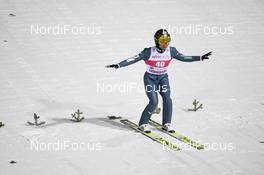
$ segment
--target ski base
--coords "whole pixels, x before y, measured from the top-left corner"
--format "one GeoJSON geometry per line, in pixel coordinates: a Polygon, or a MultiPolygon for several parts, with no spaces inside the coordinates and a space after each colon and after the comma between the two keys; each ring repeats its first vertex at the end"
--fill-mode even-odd
{"type": "Polygon", "coordinates": [[[123,124],[140,133],[156,142],[161,144],[167,148],[168,149],[179,151],[180,149],[180,147],[176,144],[173,143],[162,137],[158,135],[152,131],[148,133],[141,131],[138,127],[138,125],[127,119],[123,119],[122,117],[110,116],[107,117],[111,120],[118,120],[123,124]]]}
{"type": "Polygon", "coordinates": [[[178,140],[188,144],[193,147],[199,150],[204,149],[204,145],[201,144],[196,142],[197,141],[192,140],[189,138],[180,134],[181,133],[174,131],[176,132],[169,132],[163,129],[161,124],[151,119],[150,119],[149,123],[152,127],[153,126],[159,130],[173,137],[174,138],[178,139],[178,140]]]}

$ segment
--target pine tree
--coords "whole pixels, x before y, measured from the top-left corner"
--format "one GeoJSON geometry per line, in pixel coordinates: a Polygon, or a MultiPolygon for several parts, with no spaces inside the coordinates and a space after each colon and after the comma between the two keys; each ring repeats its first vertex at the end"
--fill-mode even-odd
{"type": "Polygon", "coordinates": [[[38,121],[40,117],[41,116],[38,116],[35,112],[33,118],[34,116],[34,122],[29,122],[31,121],[26,122],[30,125],[32,125],[39,126],[45,124],[45,122],[44,121],[40,122],[38,122],[38,121]]]}
{"type": "Polygon", "coordinates": [[[198,103],[199,105],[199,100],[198,102],[195,98],[193,103],[192,103],[194,107],[193,109],[188,109],[188,111],[195,111],[195,113],[198,109],[202,109],[203,108],[203,104],[200,104],[197,108],[198,103]]]}
{"type": "Polygon", "coordinates": [[[0,127],[3,127],[4,125],[1,121],[0,123],[0,127]]]}
{"type": "Polygon", "coordinates": [[[76,112],[72,114],[71,113],[72,118],[71,121],[76,122],[81,122],[84,118],[84,116],[80,116],[84,113],[79,111],[81,110],[78,109],[77,112],[76,112]]]}

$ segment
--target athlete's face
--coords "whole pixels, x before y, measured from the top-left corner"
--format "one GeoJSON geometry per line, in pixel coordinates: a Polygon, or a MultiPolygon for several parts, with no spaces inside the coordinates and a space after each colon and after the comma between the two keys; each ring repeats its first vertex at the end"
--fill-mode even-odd
{"type": "Polygon", "coordinates": [[[159,43],[159,47],[162,49],[166,49],[169,45],[169,42],[165,42],[167,43],[159,43]]]}
{"type": "Polygon", "coordinates": [[[171,39],[169,35],[165,34],[163,35],[159,38],[158,43],[160,48],[165,50],[168,46],[170,41],[171,41],[171,39]]]}

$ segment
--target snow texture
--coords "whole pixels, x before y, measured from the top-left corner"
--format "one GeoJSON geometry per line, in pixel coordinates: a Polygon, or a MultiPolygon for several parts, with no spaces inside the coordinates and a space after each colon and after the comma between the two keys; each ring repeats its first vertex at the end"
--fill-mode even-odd
{"type": "MultiPolygon", "coordinates": [[[[55,0],[36,1],[30,0],[0,0],[0,122],[6,125],[0,128],[0,175],[22,174],[29,175],[33,174],[80,175],[84,174],[105,175],[163,175],[203,175],[207,174],[222,175],[262,175],[264,168],[264,118],[264,61],[263,56],[264,28],[264,1],[258,0],[247,1],[243,0],[184,0],[112,0],[55,0]],[[212,59],[201,62],[185,63],[174,60],[169,69],[170,84],[172,89],[173,111],[173,125],[179,132],[209,145],[210,149],[200,151],[196,150],[184,149],[180,151],[164,150],[162,146],[143,136],[121,125],[107,120],[106,115],[121,115],[137,123],[148,100],[142,89],[145,66],[143,61],[119,70],[105,69],[105,65],[119,62],[126,58],[136,55],[146,47],[154,45],[153,34],[164,25],[170,31],[172,39],[171,44],[185,55],[201,55],[213,50],[212,59]],[[45,32],[45,29],[65,25],[86,28],[86,34],[45,32]],[[203,29],[217,27],[222,31],[215,33],[179,31],[179,27],[194,28],[198,25],[203,29]],[[26,122],[33,121],[33,113],[37,113],[46,124],[38,127],[29,126],[26,122]],[[71,114],[81,109],[85,118],[81,123],[70,122],[71,114]],[[203,109],[193,112],[187,112],[196,97],[203,105],[203,109]],[[66,143],[71,146],[64,149],[54,147],[66,143]],[[83,150],[77,146],[83,142],[87,149],[83,150]],[[34,147],[37,143],[43,147],[39,150],[34,147]],[[42,28],[42,32],[36,33],[37,26],[42,28]],[[101,85],[106,85],[107,89],[102,89],[101,85]]],[[[163,134],[158,133],[175,143],[179,142],[163,134]]],[[[161,115],[153,115],[156,120],[161,121],[161,115]]]]}

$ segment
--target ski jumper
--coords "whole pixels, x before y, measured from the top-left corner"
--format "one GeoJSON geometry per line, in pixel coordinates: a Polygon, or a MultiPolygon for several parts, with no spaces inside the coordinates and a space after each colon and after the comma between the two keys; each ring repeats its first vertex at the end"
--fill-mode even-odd
{"type": "Polygon", "coordinates": [[[159,93],[161,96],[163,101],[162,124],[171,123],[172,113],[172,101],[170,96],[170,92],[171,92],[168,78],[167,69],[172,59],[175,59],[186,62],[200,61],[202,57],[198,56],[185,56],[177,51],[175,47],[169,47],[161,54],[155,46],[149,48],[145,48],[142,52],[135,56],[127,59],[117,64],[121,67],[124,67],[135,63],[141,60],[144,60],[146,65],[147,70],[144,75],[144,84],[145,90],[149,100],[149,102],[142,113],[139,123],[139,126],[143,124],[147,124],[151,116],[157,107],[158,103],[158,98],[157,94],[159,93]]]}

